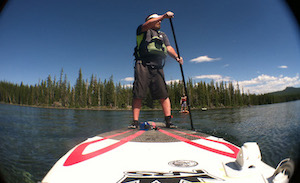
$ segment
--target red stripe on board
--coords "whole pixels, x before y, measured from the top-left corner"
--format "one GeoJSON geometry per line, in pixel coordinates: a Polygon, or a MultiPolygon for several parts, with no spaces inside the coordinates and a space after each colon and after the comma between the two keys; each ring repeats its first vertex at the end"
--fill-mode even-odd
{"type": "Polygon", "coordinates": [[[191,134],[185,132],[174,130],[173,131],[186,135],[194,137],[203,139],[205,140],[214,142],[224,145],[234,152],[235,156],[236,159],[238,153],[240,149],[241,148],[239,148],[232,144],[231,143],[219,141],[205,138],[205,137],[200,136],[191,134]]]}
{"type": "MultiPolygon", "coordinates": [[[[161,129],[158,130],[163,133],[176,139],[194,146],[202,149],[216,153],[222,155],[227,156],[232,158],[236,158],[238,153],[239,149],[232,145],[227,143],[216,141],[204,138],[205,137],[196,136],[199,138],[206,140],[212,141],[225,145],[233,151],[233,153],[230,153],[216,149],[199,144],[192,141],[183,137],[179,136],[161,129]]],[[[183,132],[177,131],[176,132],[182,133],[186,135],[191,135],[192,137],[192,134],[188,134],[183,132]]]]}
{"type": "Polygon", "coordinates": [[[77,146],[67,159],[64,164],[64,166],[68,166],[76,164],[82,162],[100,155],[112,150],[120,146],[137,137],[144,133],[146,131],[139,131],[136,133],[124,138],[117,142],[111,145],[88,154],[82,154],[86,147],[91,144],[110,138],[124,134],[129,132],[133,130],[129,130],[127,131],[109,136],[102,138],[104,139],[100,139],[93,141],[84,143],[77,146]]]}

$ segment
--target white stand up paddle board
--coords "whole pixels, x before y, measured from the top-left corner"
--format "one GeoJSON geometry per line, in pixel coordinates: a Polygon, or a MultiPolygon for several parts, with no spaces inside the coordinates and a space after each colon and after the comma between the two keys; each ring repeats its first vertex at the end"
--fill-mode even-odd
{"type": "MultiPolygon", "coordinates": [[[[60,159],[56,163],[44,178],[41,183],[131,183],[179,183],[202,182],[262,183],[273,182],[288,182],[288,176],[282,173],[284,168],[280,165],[276,170],[268,165],[261,161],[261,155],[258,145],[254,142],[246,143],[240,148],[220,138],[193,131],[178,129],[173,129],[165,128],[163,123],[148,122],[155,128],[150,130],[128,129],[122,129],[104,133],[92,138],[86,140],[72,149],[60,159]]],[[[288,160],[285,160],[282,165],[287,164],[288,160]]]]}

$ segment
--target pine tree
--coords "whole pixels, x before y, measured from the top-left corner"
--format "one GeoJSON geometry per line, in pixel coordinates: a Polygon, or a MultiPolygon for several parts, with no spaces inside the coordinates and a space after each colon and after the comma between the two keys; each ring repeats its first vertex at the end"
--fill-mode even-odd
{"type": "Polygon", "coordinates": [[[47,105],[51,105],[53,102],[53,85],[52,80],[50,74],[47,79],[47,86],[46,84],[47,90],[47,96],[46,103],[47,105]]]}
{"type": "Polygon", "coordinates": [[[75,107],[79,108],[83,102],[83,81],[81,68],[80,68],[78,77],[76,81],[75,89],[74,93],[75,92],[74,100],[75,102],[75,107]]]}
{"type": "Polygon", "coordinates": [[[115,86],[113,80],[113,76],[111,76],[109,80],[109,81],[104,83],[105,102],[105,106],[110,107],[114,107],[115,105],[115,86]]]}
{"type": "Polygon", "coordinates": [[[67,81],[68,83],[67,79],[67,76],[66,73],[63,81],[61,84],[60,89],[61,98],[60,100],[62,104],[62,106],[66,107],[68,104],[68,96],[67,81]]]}

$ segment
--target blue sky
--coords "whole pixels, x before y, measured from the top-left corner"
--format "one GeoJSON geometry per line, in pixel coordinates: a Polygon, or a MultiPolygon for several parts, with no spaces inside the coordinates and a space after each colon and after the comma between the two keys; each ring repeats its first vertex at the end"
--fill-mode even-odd
{"type": "MultiPolygon", "coordinates": [[[[300,69],[299,34],[296,22],[284,1],[278,0],[175,0],[171,1],[119,0],[55,0],[48,1],[31,0],[10,0],[0,15],[0,80],[15,83],[34,85],[50,76],[59,78],[62,67],[72,86],[78,77],[78,72],[81,67],[84,79],[90,79],[93,74],[103,81],[112,75],[115,82],[120,82],[125,85],[132,84],[134,59],[132,55],[136,42],[135,34],[137,26],[143,23],[146,16],[152,13],[162,14],[170,10],[176,13],[173,22],[181,56],[184,58],[184,73],[186,78],[192,78],[195,82],[202,81],[211,82],[209,80],[238,82],[240,87],[246,92],[255,93],[263,93],[281,90],[288,86],[300,87],[300,69]]],[[[181,76],[178,63],[168,58],[165,67],[165,76],[167,81],[181,80],[181,76]]],[[[165,19],[162,23],[162,29],[168,36],[173,47],[175,47],[169,21],[165,19]]]]}

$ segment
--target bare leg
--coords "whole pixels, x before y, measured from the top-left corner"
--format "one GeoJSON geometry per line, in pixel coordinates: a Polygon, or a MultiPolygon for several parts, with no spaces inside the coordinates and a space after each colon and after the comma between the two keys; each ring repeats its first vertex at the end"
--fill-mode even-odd
{"type": "Polygon", "coordinates": [[[142,105],[142,99],[133,99],[132,106],[133,116],[133,120],[134,120],[138,121],[141,107],[142,105]]]}
{"type": "Polygon", "coordinates": [[[170,99],[168,98],[164,99],[160,99],[161,105],[165,116],[171,116],[171,106],[170,99]]]}

